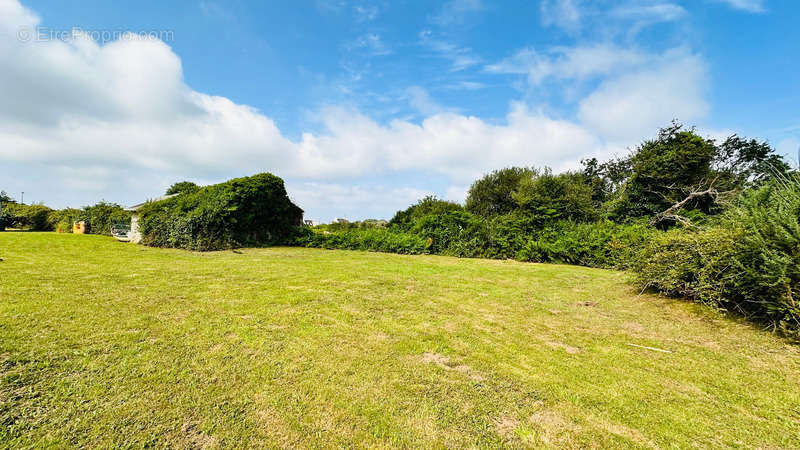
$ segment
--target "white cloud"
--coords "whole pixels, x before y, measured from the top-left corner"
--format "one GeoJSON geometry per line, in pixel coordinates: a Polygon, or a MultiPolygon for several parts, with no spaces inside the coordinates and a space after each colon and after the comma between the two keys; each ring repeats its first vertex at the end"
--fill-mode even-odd
{"type": "Polygon", "coordinates": [[[335,183],[303,182],[287,182],[287,188],[293,201],[311,213],[306,215],[307,218],[329,222],[336,218],[345,218],[349,220],[359,220],[369,218],[390,219],[391,215],[386,211],[395,211],[406,208],[420,199],[432,194],[430,191],[410,188],[395,188],[384,186],[354,185],[346,185],[335,183]],[[313,211],[330,211],[326,214],[320,215],[314,215],[313,211]]]}
{"type": "Polygon", "coordinates": [[[470,185],[459,185],[457,186],[452,186],[447,189],[444,198],[446,200],[452,201],[460,203],[464,203],[467,197],[469,191],[470,185]]]}
{"type": "Polygon", "coordinates": [[[634,2],[619,5],[610,12],[612,17],[630,22],[629,34],[635,34],[648,26],[659,23],[676,21],[684,18],[688,16],[688,12],[682,7],[674,3],[662,2],[634,2]]]}
{"type": "MultiPolygon", "coordinates": [[[[540,4],[541,18],[543,25],[559,27],[571,34],[580,34],[588,30],[597,29],[601,30],[601,35],[613,34],[624,29],[629,35],[634,35],[644,28],[654,24],[674,21],[687,17],[688,13],[683,7],[676,3],[662,0],[642,0],[606,1],[596,0],[592,1],[578,0],[542,0],[540,4]]],[[[724,1],[738,1],[736,0],[720,0],[724,1]]]]}
{"type": "Polygon", "coordinates": [[[581,122],[597,133],[611,140],[630,140],[650,134],[657,127],[665,124],[674,119],[690,122],[705,118],[711,108],[704,99],[708,75],[708,68],[700,57],[678,48],[667,52],[658,61],[642,66],[637,69],[603,81],[595,91],[580,102],[578,115],[581,122]]]}
{"type": "Polygon", "coordinates": [[[450,0],[444,4],[440,12],[431,18],[431,22],[442,26],[446,26],[463,23],[469,15],[485,10],[485,6],[481,0],[450,0]]]}
{"type": "Polygon", "coordinates": [[[80,198],[85,204],[102,198],[129,203],[158,194],[170,183],[182,179],[214,181],[268,170],[286,178],[291,193],[312,217],[340,210],[342,215],[384,216],[428,193],[428,189],[383,187],[352,181],[394,174],[412,174],[444,180],[447,199],[462,199],[465,186],[484,172],[511,165],[547,165],[559,170],[574,168],[585,155],[603,157],[634,143],[676,115],[685,120],[700,117],[707,111],[702,88],[706,75],[701,58],[684,50],[657,57],[618,48],[561,49],[543,59],[537,78],[605,76],[599,87],[579,104],[579,121],[555,118],[519,102],[512,104],[506,117],[491,121],[445,110],[420,89],[409,92],[411,100],[427,117],[419,123],[399,119],[382,124],[356,110],[333,106],[319,111],[321,130],[290,140],[271,119],[254,108],[193,90],[184,83],[180,60],[164,42],[132,36],[101,46],[83,35],[67,41],[18,42],[14,37],[19,27],[35,27],[39,18],[15,2],[0,2],[0,86],[8,86],[0,97],[0,160],[4,190],[16,186],[38,186],[42,200],[62,199],[53,206],[64,206],[68,199],[80,198]]]}
{"type": "Polygon", "coordinates": [[[421,114],[425,116],[429,116],[445,112],[447,109],[431,98],[427,90],[419,86],[410,86],[406,91],[410,105],[421,114]]]}
{"type": "Polygon", "coordinates": [[[795,167],[800,167],[800,146],[800,138],[788,137],[790,138],[785,138],[778,142],[776,146],[776,153],[786,156],[787,161],[795,167]]]}
{"type": "Polygon", "coordinates": [[[513,55],[497,63],[486,66],[487,72],[527,75],[530,83],[536,85],[547,79],[566,80],[572,79],[581,80],[591,77],[603,76],[641,65],[650,60],[650,56],[640,51],[620,48],[609,44],[597,44],[592,46],[580,47],[554,47],[544,54],[538,52],[532,48],[525,48],[518,51],[513,55]]]}
{"type": "Polygon", "coordinates": [[[481,63],[482,59],[473,53],[471,48],[459,46],[455,44],[439,39],[433,38],[433,33],[429,30],[424,30],[418,34],[420,39],[420,43],[424,46],[435,52],[438,57],[451,61],[451,71],[455,72],[464,70],[481,63]]]}
{"type": "Polygon", "coordinates": [[[375,19],[378,15],[379,11],[377,7],[378,6],[370,5],[363,6],[361,5],[354,6],[354,11],[358,20],[361,21],[371,21],[375,19]]]}
{"type": "Polygon", "coordinates": [[[754,13],[762,13],[766,12],[766,8],[764,4],[764,0],[716,0],[717,2],[726,4],[731,7],[735,9],[747,12],[754,13]]]}
{"type": "Polygon", "coordinates": [[[543,25],[554,25],[571,32],[575,32],[580,28],[582,16],[581,7],[581,0],[542,0],[540,6],[541,18],[543,25]]]}
{"type": "Polygon", "coordinates": [[[383,41],[379,35],[375,33],[369,33],[359,37],[354,41],[347,44],[346,47],[349,50],[359,50],[364,52],[370,56],[383,56],[391,54],[392,52],[383,41]]]}

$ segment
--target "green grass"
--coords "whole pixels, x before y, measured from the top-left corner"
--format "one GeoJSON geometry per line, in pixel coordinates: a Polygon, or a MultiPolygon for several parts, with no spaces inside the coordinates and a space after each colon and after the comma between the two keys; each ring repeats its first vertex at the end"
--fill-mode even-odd
{"type": "Polygon", "coordinates": [[[253,249],[202,254],[121,244],[108,237],[46,233],[0,233],[0,368],[0,446],[260,447],[335,446],[382,447],[532,447],[800,447],[800,350],[776,337],[693,304],[633,292],[624,273],[570,266],[293,248],[253,249]],[[663,348],[667,353],[629,345],[663,348]]]}

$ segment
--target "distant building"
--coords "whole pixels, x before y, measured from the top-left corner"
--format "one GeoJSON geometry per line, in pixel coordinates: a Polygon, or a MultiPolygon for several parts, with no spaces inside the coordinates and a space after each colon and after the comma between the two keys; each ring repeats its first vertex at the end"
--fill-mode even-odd
{"type": "Polygon", "coordinates": [[[303,221],[306,226],[316,226],[320,224],[320,222],[316,220],[312,219],[304,219],[304,221],[303,221]]]}
{"type": "Polygon", "coordinates": [[[139,217],[138,210],[142,208],[146,204],[150,202],[161,201],[174,197],[180,194],[172,194],[150,199],[145,202],[134,205],[124,209],[124,210],[132,213],[131,218],[130,228],[126,233],[122,231],[116,232],[113,235],[119,240],[135,243],[139,243],[142,238],[138,223],[139,221],[139,217]]]}
{"type": "Polygon", "coordinates": [[[334,223],[344,224],[348,224],[349,222],[347,219],[343,218],[336,218],[334,221],[334,223]]]}

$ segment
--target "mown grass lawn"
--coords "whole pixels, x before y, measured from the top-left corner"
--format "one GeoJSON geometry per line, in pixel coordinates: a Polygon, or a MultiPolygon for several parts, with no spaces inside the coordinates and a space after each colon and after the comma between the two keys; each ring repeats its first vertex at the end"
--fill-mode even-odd
{"type": "Polygon", "coordinates": [[[695,305],[639,294],[627,284],[625,273],[569,266],[292,248],[252,249],[201,254],[121,244],[108,237],[46,233],[0,233],[0,443],[4,447],[44,446],[301,447],[358,446],[454,447],[539,446],[570,447],[800,447],[800,351],[777,337],[695,305]]]}

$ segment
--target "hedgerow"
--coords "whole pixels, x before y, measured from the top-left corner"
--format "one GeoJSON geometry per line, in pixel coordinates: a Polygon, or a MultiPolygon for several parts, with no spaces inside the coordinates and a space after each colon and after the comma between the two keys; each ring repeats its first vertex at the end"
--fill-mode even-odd
{"type": "Polygon", "coordinates": [[[333,233],[323,231],[318,232],[305,228],[295,239],[293,243],[300,246],[331,249],[338,249],[372,251],[403,254],[419,254],[430,253],[428,240],[408,233],[392,231],[380,228],[370,229],[354,229],[346,231],[333,233]]]}

